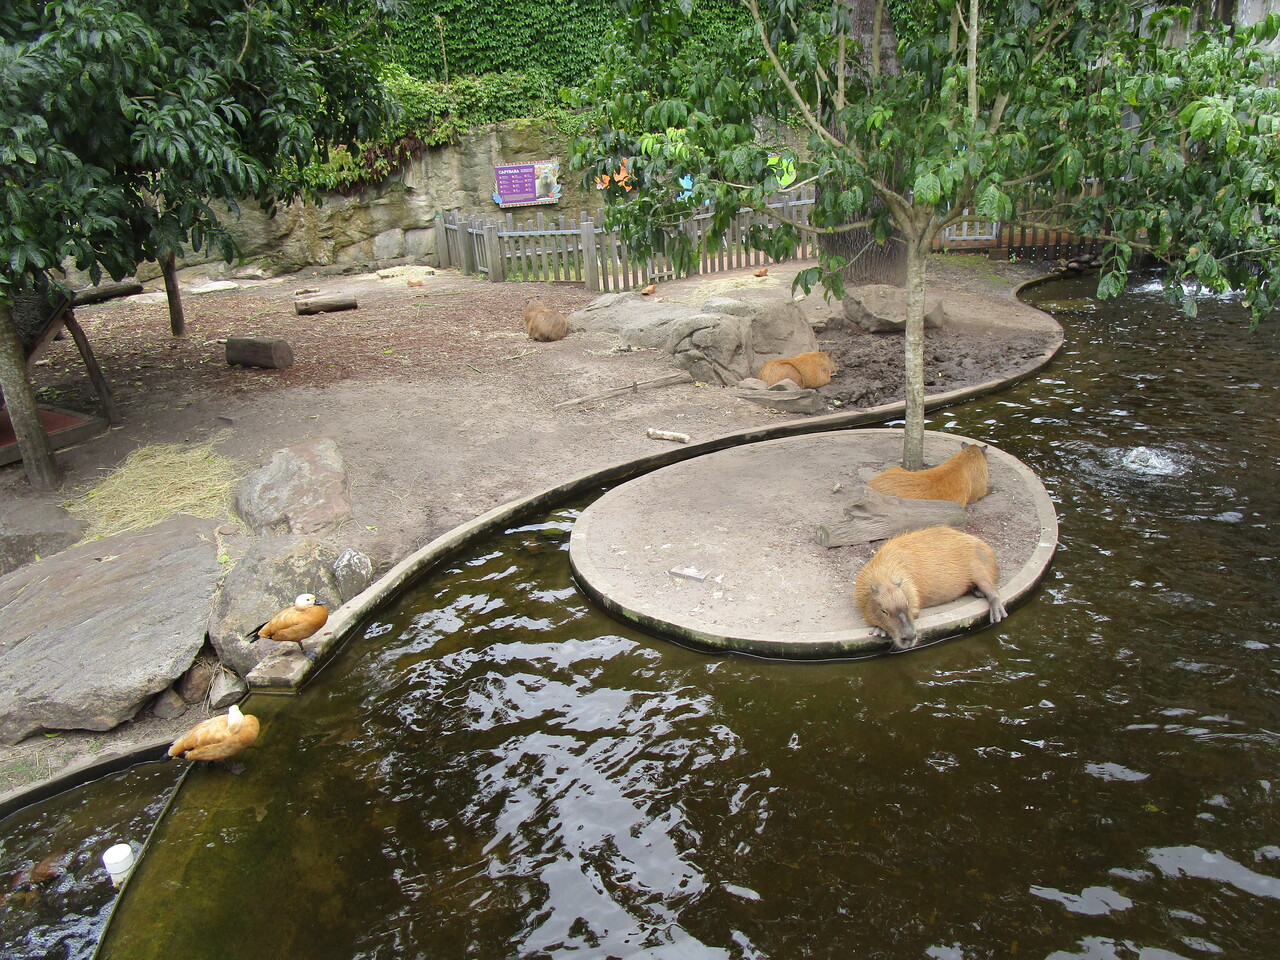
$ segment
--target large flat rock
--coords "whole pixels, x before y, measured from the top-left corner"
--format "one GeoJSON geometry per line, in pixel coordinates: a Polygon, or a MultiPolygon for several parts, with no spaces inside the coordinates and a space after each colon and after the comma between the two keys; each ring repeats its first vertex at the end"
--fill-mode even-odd
{"type": "Polygon", "coordinates": [[[167,687],[190,667],[204,641],[212,594],[221,574],[212,522],[182,515],[144,530],[92,541],[0,577],[0,740],[12,744],[36,732],[67,729],[108,730],[133,717],[153,696],[167,687]]]}

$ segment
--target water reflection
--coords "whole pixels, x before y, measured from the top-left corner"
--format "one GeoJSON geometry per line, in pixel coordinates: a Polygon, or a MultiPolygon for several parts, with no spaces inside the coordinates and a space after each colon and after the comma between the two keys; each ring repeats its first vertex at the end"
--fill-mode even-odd
{"type": "Polygon", "coordinates": [[[103,951],[109,957],[635,957],[1135,958],[1268,957],[1280,919],[1277,815],[1277,598],[1275,575],[1277,330],[1253,332],[1230,302],[1206,303],[1197,319],[1173,321],[1157,296],[1138,292],[1121,307],[1095,304],[1084,282],[1041,291],[1067,305],[1068,347],[1042,379],[934,418],[929,427],[988,439],[1026,462],[1042,476],[1060,511],[1062,547],[1040,592],[994,629],[901,656],[849,663],[799,664],[702,655],[645,636],[598,613],[572,587],[564,550],[576,510],[567,508],[498,536],[381,612],[302,699],[254,705],[264,729],[244,778],[194,770],[103,951]],[[183,890],[196,882],[218,893],[193,908],[183,890]]]}

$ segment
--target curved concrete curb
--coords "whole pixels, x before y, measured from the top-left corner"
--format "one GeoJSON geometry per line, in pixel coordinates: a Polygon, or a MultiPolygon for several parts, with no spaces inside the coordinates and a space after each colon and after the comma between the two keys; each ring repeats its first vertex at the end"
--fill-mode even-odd
{"type": "MultiPolygon", "coordinates": [[[[878,469],[900,458],[903,430],[871,429],[823,436],[783,438],[721,452],[647,474],[611,490],[588,507],[573,525],[569,557],[578,585],[599,605],[619,618],[686,645],[780,659],[832,659],[887,649],[888,643],[861,620],[851,595],[853,580],[878,543],[830,550],[816,543],[817,525],[843,518],[843,508],[861,492],[860,467],[878,469]]],[[[992,494],[968,508],[970,529],[1003,531],[1000,586],[1006,607],[1019,602],[1041,579],[1057,547],[1057,518],[1047,491],[1029,468],[1007,453],[988,446],[992,494]]],[[[989,618],[986,600],[967,596],[924,613],[916,623],[921,642],[955,635],[989,618]]],[[[932,463],[949,457],[971,438],[928,431],[924,440],[932,463]]]]}
{"type": "MultiPolygon", "coordinates": [[[[291,657],[275,670],[254,670],[246,679],[252,689],[285,693],[297,691],[341,646],[364,618],[380,605],[468,543],[490,532],[494,527],[527,512],[553,504],[600,485],[615,483],[665,466],[742,444],[883,423],[904,416],[906,403],[902,401],[861,410],[831,414],[736,431],[703,442],[675,448],[589,472],[538,493],[503,504],[433,540],[392,567],[385,575],[333,613],[325,626],[315,637],[317,660],[298,663],[291,657]]],[[[967,387],[926,396],[925,409],[930,411],[989,394],[1026,379],[1048,364],[1062,347],[1064,331],[1049,314],[1043,316],[1057,331],[1049,348],[1010,376],[967,387]]]]}

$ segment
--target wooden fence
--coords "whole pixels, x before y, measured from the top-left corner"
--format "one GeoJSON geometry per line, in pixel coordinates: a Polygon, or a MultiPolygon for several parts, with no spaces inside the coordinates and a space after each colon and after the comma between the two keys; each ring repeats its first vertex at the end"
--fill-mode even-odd
{"type": "MultiPolygon", "coordinates": [[[[520,281],[579,283],[591,292],[632,290],[653,282],[677,278],[677,271],[668,257],[640,258],[632,253],[616,232],[602,228],[603,211],[590,215],[583,211],[576,218],[563,214],[553,218],[540,211],[534,218],[518,224],[510,211],[501,219],[452,211],[435,218],[438,265],[484,276],[493,282],[520,281]]],[[[971,220],[947,231],[934,242],[937,250],[985,252],[1001,258],[1011,256],[1050,259],[1087,255],[1097,249],[1096,243],[1083,241],[1064,231],[1038,230],[971,220]]],[[[770,264],[772,260],[746,243],[751,226],[768,218],[756,211],[742,211],[719,244],[713,244],[708,236],[710,214],[694,216],[680,226],[688,232],[698,256],[692,273],[699,275],[770,264]]],[[[789,218],[806,223],[815,197],[811,189],[777,197],[769,204],[789,218]]],[[[816,245],[810,236],[803,234],[794,258],[816,258],[816,245]]]]}

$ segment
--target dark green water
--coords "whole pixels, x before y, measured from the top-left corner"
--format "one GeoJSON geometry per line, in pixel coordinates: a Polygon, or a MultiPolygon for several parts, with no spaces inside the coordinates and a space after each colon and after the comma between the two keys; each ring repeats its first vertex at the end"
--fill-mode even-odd
{"type": "MultiPolygon", "coordinates": [[[[253,698],[264,732],[243,776],[196,769],[133,881],[102,953],[111,958],[689,957],[1082,958],[1273,958],[1280,921],[1280,721],[1277,694],[1280,642],[1275,523],[1280,515],[1277,326],[1253,333],[1232,304],[1203,303],[1200,318],[1170,322],[1168,306],[1140,288],[1115,306],[1063,312],[1069,346],[1030,384],[934,417],[928,426],[988,439],[1036,469],[1058,505],[1063,545],[1040,591],[997,628],[901,656],[834,664],[787,664],[699,654],[639,634],[595,612],[570,583],[566,549],[573,508],[534,520],[486,543],[384,610],[299,700],[253,698]]],[[[1089,285],[1061,284],[1036,291],[1058,302],[1089,297],[1089,285]]]]}

